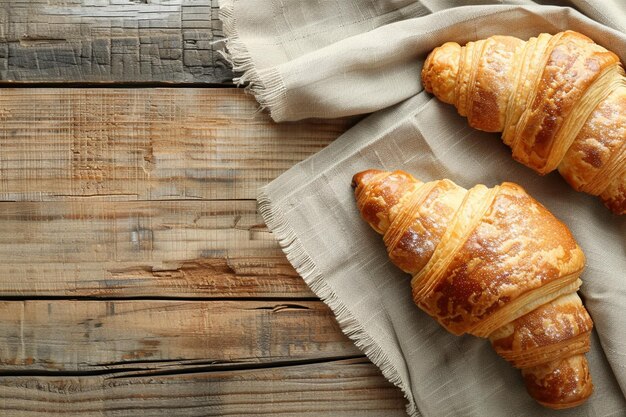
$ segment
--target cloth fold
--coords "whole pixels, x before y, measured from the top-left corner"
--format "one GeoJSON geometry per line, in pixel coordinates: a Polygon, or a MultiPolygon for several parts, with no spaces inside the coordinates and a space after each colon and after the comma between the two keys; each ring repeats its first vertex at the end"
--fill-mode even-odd
{"type": "Polygon", "coordinates": [[[597,22],[573,9],[559,6],[540,6],[529,0],[504,1],[515,5],[498,4],[441,8],[455,4],[489,3],[486,1],[468,1],[352,0],[336,3],[296,1],[256,5],[254,1],[224,0],[220,12],[227,38],[227,58],[240,75],[235,81],[246,84],[263,108],[267,108],[275,121],[288,121],[314,117],[330,118],[371,112],[393,105],[418,93],[422,89],[419,71],[427,53],[444,42],[454,40],[462,44],[494,34],[510,34],[525,39],[542,32],[556,32],[564,28],[583,27],[587,35],[623,57],[625,52],[619,40],[626,30],[626,2],[619,0],[594,1],[580,0],[573,2],[591,14],[597,22]],[[431,15],[429,10],[440,10],[431,15]]]}
{"type": "Polygon", "coordinates": [[[469,336],[457,337],[449,334],[412,303],[409,278],[389,262],[381,238],[360,219],[350,184],[352,174],[367,168],[403,169],[425,181],[446,177],[467,188],[481,182],[489,187],[506,180],[518,183],[568,225],[588,257],[581,295],[596,324],[589,359],[596,392],[584,406],[558,413],[562,416],[626,416],[626,276],[626,218],[613,215],[592,196],[573,191],[556,172],[543,178],[514,161],[498,135],[475,131],[454,109],[422,91],[419,75],[422,61],[431,49],[451,39],[460,43],[497,34],[509,34],[524,39],[542,33],[573,29],[581,32],[618,54],[624,63],[626,55],[626,3],[619,1],[565,1],[576,9],[516,0],[513,5],[484,5],[485,1],[453,1],[359,0],[336,2],[228,0],[221,4],[221,16],[228,39],[226,54],[261,105],[278,121],[315,117],[334,117],[376,111],[310,159],[295,166],[260,191],[258,208],[292,264],[317,295],[331,307],[345,333],[367,354],[389,380],[401,388],[407,399],[407,411],[414,416],[550,416],[556,412],[539,407],[525,392],[520,373],[493,352],[488,341],[469,336]],[[461,3],[463,7],[446,8],[461,3]]]}

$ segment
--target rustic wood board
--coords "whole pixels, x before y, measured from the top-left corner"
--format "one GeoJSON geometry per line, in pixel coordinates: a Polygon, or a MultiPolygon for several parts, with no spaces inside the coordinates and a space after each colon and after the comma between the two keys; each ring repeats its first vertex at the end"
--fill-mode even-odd
{"type": "Polygon", "coordinates": [[[232,76],[229,66],[216,51],[219,47],[212,43],[223,37],[219,20],[217,0],[0,0],[0,81],[72,82],[149,82],[153,81],[219,83],[229,82],[232,76]]]}
{"type": "Polygon", "coordinates": [[[90,301],[52,300],[0,301],[0,332],[4,337],[0,349],[0,363],[4,371],[78,371],[155,369],[183,371],[188,368],[224,368],[274,362],[287,362],[361,356],[360,352],[341,331],[328,307],[319,301],[278,302],[272,301],[228,301],[142,300],[90,301]]]}
{"type": "Polygon", "coordinates": [[[148,296],[157,297],[308,297],[312,295],[287,261],[256,211],[256,202],[251,200],[197,201],[132,201],[112,202],[87,200],[38,202],[2,202],[0,208],[0,276],[12,279],[0,279],[0,294],[6,296],[83,296],[128,297],[148,296]]]}
{"type": "Polygon", "coordinates": [[[354,119],[275,124],[259,108],[255,101],[240,89],[172,88],[103,89],[20,88],[2,90],[0,97],[0,200],[19,201],[47,201],[77,197],[105,196],[117,200],[202,199],[255,199],[258,189],[295,164],[320,150],[353,124],[354,119]]]}
{"type": "Polygon", "coordinates": [[[54,86],[74,88],[3,88],[0,92],[0,267],[0,414],[14,416],[54,415],[169,416],[275,415],[280,416],[405,416],[402,394],[384,379],[341,332],[329,309],[312,294],[285,258],[256,211],[256,190],[296,163],[320,150],[354,123],[355,119],[274,124],[242,90],[197,88],[219,84],[231,86],[232,71],[218,52],[223,35],[218,17],[218,0],[0,0],[0,86],[54,86]],[[76,88],[103,85],[113,88],[76,88]],[[165,85],[177,88],[146,88],[165,85]]]}
{"type": "Polygon", "coordinates": [[[0,296],[203,297],[309,297],[313,296],[287,262],[256,211],[255,199],[258,189],[297,162],[318,151],[347,129],[355,119],[276,124],[259,110],[254,100],[239,89],[49,89],[5,89],[0,96],[0,200],[0,245],[0,275],[13,277],[0,281],[0,296]]]}
{"type": "Polygon", "coordinates": [[[323,415],[347,417],[405,417],[405,401],[400,392],[382,377],[375,366],[361,359],[238,371],[203,372],[171,375],[134,376],[121,374],[97,376],[44,376],[0,377],[0,403],[9,416],[18,417],[59,415],[68,416],[100,415],[121,417],[143,415],[158,417],[199,417],[232,415],[245,416],[314,417],[323,415]]]}

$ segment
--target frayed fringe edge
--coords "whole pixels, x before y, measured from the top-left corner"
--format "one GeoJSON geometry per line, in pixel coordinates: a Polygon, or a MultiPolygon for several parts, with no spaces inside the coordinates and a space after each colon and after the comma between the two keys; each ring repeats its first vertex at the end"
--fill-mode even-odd
{"type": "Polygon", "coordinates": [[[307,284],[318,297],[329,306],[335,315],[342,330],[373,363],[380,368],[385,378],[401,389],[408,402],[406,408],[409,415],[413,417],[418,417],[422,416],[417,408],[412,395],[402,381],[400,375],[385,352],[380,347],[366,332],[343,303],[326,283],[294,232],[290,228],[279,208],[273,206],[264,186],[260,191],[257,199],[260,213],[269,228],[277,239],[288,259],[307,284]]]}
{"type": "Polygon", "coordinates": [[[245,90],[253,95],[263,110],[267,109],[274,121],[280,121],[286,106],[286,89],[277,68],[257,69],[246,46],[239,36],[234,10],[234,0],[221,0],[219,6],[219,18],[222,22],[225,35],[224,49],[217,52],[233,67],[234,72],[239,75],[233,78],[233,82],[238,86],[246,84],[245,90]]]}

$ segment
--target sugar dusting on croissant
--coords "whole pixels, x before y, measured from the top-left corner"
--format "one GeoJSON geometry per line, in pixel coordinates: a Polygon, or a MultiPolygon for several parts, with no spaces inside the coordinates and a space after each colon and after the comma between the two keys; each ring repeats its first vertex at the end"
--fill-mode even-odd
{"type": "Polygon", "coordinates": [[[425,62],[422,72],[422,80],[426,90],[433,93],[441,100],[454,105],[462,116],[466,116],[471,127],[490,132],[502,132],[503,141],[512,148],[515,159],[542,174],[558,169],[570,185],[577,190],[596,195],[616,214],[626,214],[626,79],[618,57],[580,33],[568,31],[554,35],[542,34],[525,42],[511,36],[494,36],[462,46],[453,42],[448,42],[432,51],[425,62]]]}
{"type": "Polygon", "coordinates": [[[357,204],[362,216],[382,236],[393,264],[412,275],[411,285],[414,302],[450,332],[457,335],[467,333],[489,339],[496,352],[514,366],[521,369],[528,392],[541,404],[554,409],[568,408],[581,404],[591,395],[593,388],[585,354],[589,349],[592,321],[576,292],[581,284],[579,277],[584,268],[585,257],[567,227],[516,184],[507,183],[491,188],[479,185],[467,190],[448,180],[442,180],[423,183],[404,171],[389,172],[368,170],[355,175],[353,179],[357,204]]]}

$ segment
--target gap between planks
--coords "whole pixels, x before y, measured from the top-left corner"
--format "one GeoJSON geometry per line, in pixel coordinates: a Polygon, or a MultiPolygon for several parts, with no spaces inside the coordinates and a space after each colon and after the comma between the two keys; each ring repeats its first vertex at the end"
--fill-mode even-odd
{"type": "Polygon", "coordinates": [[[258,366],[275,362],[308,361],[359,356],[363,355],[341,331],[330,309],[320,301],[291,302],[245,301],[64,301],[25,300],[0,302],[0,334],[5,335],[0,342],[0,365],[4,372],[89,372],[115,369],[119,371],[140,369],[158,372],[197,367],[226,366],[258,366]]]}
{"type": "Polygon", "coordinates": [[[106,379],[123,379],[141,377],[172,376],[192,374],[203,374],[207,375],[227,372],[265,370],[280,368],[299,367],[306,365],[329,364],[337,362],[362,363],[370,363],[369,359],[363,354],[354,354],[353,355],[326,357],[307,359],[281,360],[261,363],[244,363],[224,362],[212,360],[147,360],[125,361],[105,364],[103,369],[72,371],[40,370],[0,370],[0,379],[8,377],[79,377],[100,376],[106,379]]]}
{"type": "Polygon", "coordinates": [[[170,89],[185,88],[214,89],[240,89],[244,91],[246,90],[230,82],[218,83],[186,82],[147,81],[143,82],[124,82],[112,81],[90,82],[52,81],[24,81],[21,82],[0,80],[0,89],[8,88],[21,89],[48,88],[61,88],[65,89],[69,88],[80,89],[119,89],[172,88],[170,89]]]}

